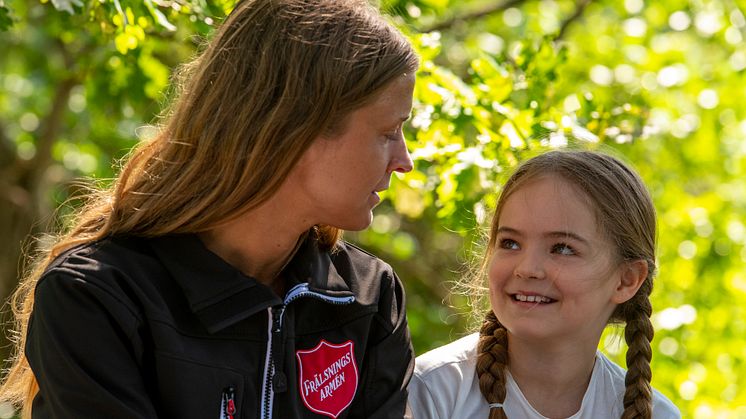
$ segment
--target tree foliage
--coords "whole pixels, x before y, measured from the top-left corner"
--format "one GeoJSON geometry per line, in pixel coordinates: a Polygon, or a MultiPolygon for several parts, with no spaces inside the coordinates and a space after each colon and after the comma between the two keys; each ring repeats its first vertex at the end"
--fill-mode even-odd
{"type": "MultiPolygon", "coordinates": [[[[746,416],[746,344],[746,310],[740,302],[746,294],[746,110],[739,102],[746,91],[746,20],[742,4],[732,0],[662,0],[657,2],[596,0],[510,0],[500,3],[483,0],[388,0],[382,6],[416,46],[421,56],[413,115],[407,134],[416,169],[394,181],[369,230],[346,235],[391,262],[406,284],[410,325],[418,354],[469,331],[467,298],[455,292],[455,282],[469,275],[464,266],[478,264],[481,240],[503,178],[516,163],[539,151],[575,142],[619,155],[638,169],[650,188],[659,213],[659,271],[654,292],[654,385],[679,405],[685,418],[741,418],[746,416]]],[[[80,188],[79,177],[110,178],[115,170],[111,163],[125,154],[162,108],[172,68],[193,54],[202,40],[235,4],[229,0],[69,0],[0,2],[0,155],[0,230],[9,240],[0,253],[2,295],[15,284],[21,240],[29,233],[39,234],[57,221],[51,212],[80,188]]],[[[611,329],[601,344],[603,350],[624,365],[622,346],[611,329]]]]}

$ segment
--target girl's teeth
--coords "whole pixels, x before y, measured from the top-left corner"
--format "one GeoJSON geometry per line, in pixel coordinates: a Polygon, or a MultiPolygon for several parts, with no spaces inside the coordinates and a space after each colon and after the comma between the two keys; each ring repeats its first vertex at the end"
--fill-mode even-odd
{"type": "Polygon", "coordinates": [[[515,298],[516,300],[526,302],[533,302],[546,303],[551,302],[551,299],[547,298],[547,297],[531,295],[529,296],[517,294],[516,293],[515,298]]]}

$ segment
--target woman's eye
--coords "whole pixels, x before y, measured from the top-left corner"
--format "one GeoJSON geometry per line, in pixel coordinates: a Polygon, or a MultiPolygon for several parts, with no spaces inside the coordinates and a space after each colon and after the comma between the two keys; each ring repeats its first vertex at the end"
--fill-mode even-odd
{"type": "Polygon", "coordinates": [[[565,243],[558,243],[552,246],[552,252],[555,253],[563,255],[575,255],[576,253],[574,249],[572,247],[565,243]]]}
{"type": "Polygon", "coordinates": [[[514,250],[518,250],[519,246],[517,242],[511,239],[501,239],[499,242],[499,247],[503,249],[514,250]]]}
{"type": "Polygon", "coordinates": [[[389,141],[395,142],[399,140],[401,137],[401,131],[398,131],[386,134],[385,133],[385,138],[389,141]]]}
{"type": "Polygon", "coordinates": [[[404,137],[403,136],[402,124],[398,124],[393,130],[389,131],[384,134],[384,137],[386,140],[395,142],[400,140],[404,137]]]}

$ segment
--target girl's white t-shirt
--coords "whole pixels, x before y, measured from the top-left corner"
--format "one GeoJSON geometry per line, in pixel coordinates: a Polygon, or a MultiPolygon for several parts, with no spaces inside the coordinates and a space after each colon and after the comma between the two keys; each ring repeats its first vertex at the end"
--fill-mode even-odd
{"type": "MultiPolygon", "coordinates": [[[[416,358],[415,373],[409,385],[409,417],[416,419],[487,418],[489,411],[488,405],[480,391],[475,369],[478,334],[472,334],[449,344],[435,349],[416,358]]],[[[625,370],[608,359],[602,353],[597,352],[593,372],[579,411],[568,419],[620,418],[624,409],[623,404],[625,370]]],[[[508,371],[506,399],[504,403],[504,411],[509,419],[547,419],[535,410],[528,402],[508,371]]],[[[680,411],[663,395],[654,388],[653,401],[653,419],[681,419],[680,411]]]]}

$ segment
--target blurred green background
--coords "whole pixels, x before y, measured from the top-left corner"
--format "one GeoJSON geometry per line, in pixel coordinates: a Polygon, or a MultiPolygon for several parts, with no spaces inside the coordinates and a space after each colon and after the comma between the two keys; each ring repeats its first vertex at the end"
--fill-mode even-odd
{"type": "MultiPolygon", "coordinates": [[[[746,221],[746,4],[741,0],[504,0],[384,0],[381,6],[410,38],[422,56],[413,117],[406,131],[416,170],[394,181],[369,230],[345,236],[391,262],[407,287],[409,321],[417,354],[473,331],[467,301],[455,284],[479,259],[483,233],[504,176],[517,162],[541,150],[578,143],[623,157],[641,173],[652,192],[659,214],[659,272],[653,296],[655,326],[653,384],[677,404],[686,418],[746,418],[746,221]]],[[[106,183],[130,147],[153,131],[149,126],[164,106],[170,74],[176,65],[188,59],[233,6],[236,0],[0,0],[0,238],[0,296],[5,298],[16,284],[23,249],[34,250],[26,238],[60,226],[60,217],[71,210],[86,178],[106,183]]],[[[601,342],[601,349],[623,365],[624,349],[611,331],[601,342]]]]}

